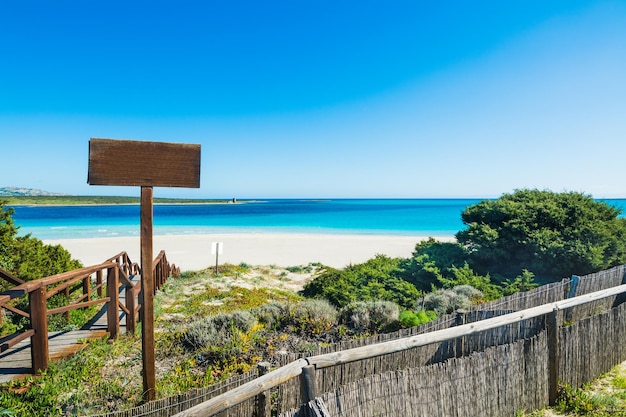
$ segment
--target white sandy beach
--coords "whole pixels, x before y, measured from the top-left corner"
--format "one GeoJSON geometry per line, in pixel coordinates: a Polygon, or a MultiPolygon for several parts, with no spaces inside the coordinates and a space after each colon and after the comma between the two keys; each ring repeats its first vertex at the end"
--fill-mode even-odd
{"type": "MultiPolygon", "coordinates": [[[[183,270],[200,270],[215,265],[215,255],[211,254],[211,242],[223,242],[223,252],[219,257],[219,263],[228,263],[237,264],[244,262],[250,265],[275,265],[283,267],[301,265],[305,265],[311,262],[318,262],[332,267],[341,268],[350,264],[361,263],[380,253],[392,257],[409,257],[418,242],[428,238],[424,236],[392,236],[372,235],[312,234],[235,233],[229,234],[194,235],[154,235],[154,256],[161,250],[165,250],[170,263],[174,263],[183,270]]],[[[139,237],[115,237],[111,238],[63,239],[43,240],[48,244],[60,244],[85,265],[95,265],[116,254],[123,251],[127,252],[133,261],[140,262],[140,246],[139,237]]],[[[454,241],[454,236],[436,238],[439,240],[454,241]]]]}

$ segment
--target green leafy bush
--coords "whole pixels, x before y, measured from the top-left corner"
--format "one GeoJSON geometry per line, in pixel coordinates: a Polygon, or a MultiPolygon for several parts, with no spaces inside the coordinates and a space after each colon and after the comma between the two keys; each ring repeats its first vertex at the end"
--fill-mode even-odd
{"type": "Polygon", "coordinates": [[[529,190],[517,190],[511,194],[505,194],[497,200],[485,200],[466,209],[462,214],[462,221],[467,227],[456,234],[457,239],[469,252],[471,266],[481,274],[506,277],[518,276],[525,269],[531,271],[542,279],[554,280],[574,274],[583,275],[626,263],[626,218],[619,217],[621,210],[604,202],[594,200],[591,196],[575,192],[554,193],[549,191],[529,190]]]}
{"type": "Polygon", "coordinates": [[[423,310],[420,310],[416,313],[410,310],[404,310],[399,315],[399,321],[402,327],[406,328],[413,327],[429,322],[437,318],[437,314],[431,310],[427,311],[423,310]]]}
{"type": "Polygon", "coordinates": [[[415,286],[401,278],[400,258],[390,258],[384,255],[379,255],[361,264],[352,265],[341,270],[331,269],[327,270],[305,285],[302,293],[305,297],[326,299],[338,307],[344,307],[353,302],[360,301],[392,301],[405,308],[411,308],[421,293],[415,286]]]}
{"type": "Polygon", "coordinates": [[[460,266],[466,263],[469,259],[468,254],[464,247],[456,243],[450,242],[440,242],[431,237],[429,239],[416,244],[412,257],[401,262],[402,276],[405,280],[414,284],[417,288],[425,291],[430,290],[432,285],[437,283],[443,277],[447,277],[452,276],[452,268],[455,266],[460,266]]]}
{"type": "MultiPolygon", "coordinates": [[[[0,200],[0,268],[4,269],[23,280],[32,280],[83,267],[79,261],[72,259],[69,252],[59,245],[46,245],[40,240],[29,235],[18,236],[19,226],[15,225],[13,218],[14,209],[6,206],[6,200],[0,200]]],[[[2,291],[8,288],[4,281],[0,286],[2,291]]]]}

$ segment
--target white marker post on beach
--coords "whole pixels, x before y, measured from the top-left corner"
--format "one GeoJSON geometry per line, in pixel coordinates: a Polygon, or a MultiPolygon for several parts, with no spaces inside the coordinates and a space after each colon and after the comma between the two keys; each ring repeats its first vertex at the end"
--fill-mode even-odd
{"type": "Polygon", "coordinates": [[[216,258],[215,273],[218,274],[218,262],[219,254],[223,254],[223,243],[221,242],[212,242],[211,250],[211,254],[215,254],[216,258]]]}

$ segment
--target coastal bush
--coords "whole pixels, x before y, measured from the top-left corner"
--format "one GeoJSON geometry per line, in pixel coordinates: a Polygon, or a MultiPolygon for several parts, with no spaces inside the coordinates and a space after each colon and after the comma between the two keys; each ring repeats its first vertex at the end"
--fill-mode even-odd
{"type": "Polygon", "coordinates": [[[357,301],[391,301],[405,308],[411,308],[421,293],[414,285],[401,278],[400,258],[391,258],[384,255],[379,255],[363,263],[352,265],[340,270],[330,268],[305,285],[302,293],[305,297],[314,298],[324,298],[340,308],[357,301]]]}
{"type": "Polygon", "coordinates": [[[233,338],[240,332],[247,333],[256,323],[256,319],[253,315],[246,311],[235,311],[228,313],[223,313],[208,317],[194,322],[188,327],[183,336],[183,340],[186,345],[193,349],[202,349],[217,346],[225,346],[232,342],[233,338]]]}
{"type": "Polygon", "coordinates": [[[272,330],[276,329],[283,324],[284,320],[289,314],[289,308],[287,304],[276,302],[271,302],[251,310],[251,312],[257,319],[260,323],[264,324],[266,328],[272,330]]]}
{"type": "Polygon", "coordinates": [[[340,323],[344,324],[348,327],[358,332],[378,332],[388,330],[398,322],[399,312],[399,306],[395,303],[388,301],[369,301],[365,302],[358,302],[352,303],[342,309],[340,313],[340,323]]]}
{"type": "Polygon", "coordinates": [[[466,208],[461,216],[466,228],[456,234],[457,240],[469,253],[471,266],[480,274],[489,274],[501,282],[506,277],[517,277],[526,270],[533,272],[540,280],[554,280],[574,274],[583,275],[626,263],[626,218],[620,217],[621,210],[604,202],[594,200],[591,196],[576,192],[557,193],[546,191],[523,189],[504,195],[496,200],[485,200],[466,208]]]}
{"type": "Polygon", "coordinates": [[[414,327],[431,321],[437,319],[437,314],[433,311],[420,310],[416,312],[409,310],[405,310],[400,313],[398,319],[401,326],[405,328],[414,327]]]}
{"type": "MultiPolygon", "coordinates": [[[[32,280],[83,267],[79,261],[72,259],[69,252],[59,245],[46,245],[40,240],[30,235],[18,236],[19,227],[15,223],[13,219],[14,209],[6,206],[6,200],[0,200],[0,267],[23,280],[32,280]]],[[[3,281],[0,285],[2,290],[8,289],[3,281]]]]}
{"type": "Polygon", "coordinates": [[[443,277],[450,277],[454,274],[452,268],[456,266],[460,266],[468,262],[468,254],[464,247],[456,243],[438,241],[431,237],[428,240],[417,243],[411,257],[402,261],[401,265],[402,273],[402,278],[415,285],[418,289],[426,291],[431,289],[432,285],[439,285],[438,281],[443,277]]]}
{"type": "Polygon", "coordinates": [[[456,289],[468,287],[477,289],[481,295],[481,299],[475,299],[475,301],[488,301],[497,299],[503,297],[502,288],[493,282],[488,274],[484,276],[476,274],[465,262],[461,267],[451,266],[452,277],[448,278],[441,276],[439,278],[440,285],[446,289],[456,289]]]}
{"type": "Polygon", "coordinates": [[[467,285],[463,285],[450,289],[440,289],[428,294],[424,298],[424,308],[427,310],[432,310],[439,316],[451,313],[456,310],[461,309],[468,309],[482,297],[482,293],[478,290],[467,285]]]}
{"type": "Polygon", "coordinates": [[[319,334],[323,332],[328,331],[337,324],[338,314],[336,308],[327,301],[322,299],[317,299],[313,300],[306,300],[291,306],[287,322],[285,324],[294,326],[302,331],[314,334],[319,334]]]}

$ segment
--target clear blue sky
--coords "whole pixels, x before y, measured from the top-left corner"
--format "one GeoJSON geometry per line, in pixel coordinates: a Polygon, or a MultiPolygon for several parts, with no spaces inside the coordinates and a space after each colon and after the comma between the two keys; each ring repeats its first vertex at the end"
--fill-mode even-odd
{"type": "Polygon", "coordinates": [[[626,196],[626,2],[569,0],[487,1],[143,1],[23,1],[0,1],[0,143],[2,148],[0,186],[27,187],[80,195],[139,195],[138,188],[89,186],[86,182],[89,137],[196,143],[202,144],[201,189],[155,189],[155,197],[182,196],[197,198],[328,197],[496,197],[520,187],[585,192],[598,198],[626,196]]]}

